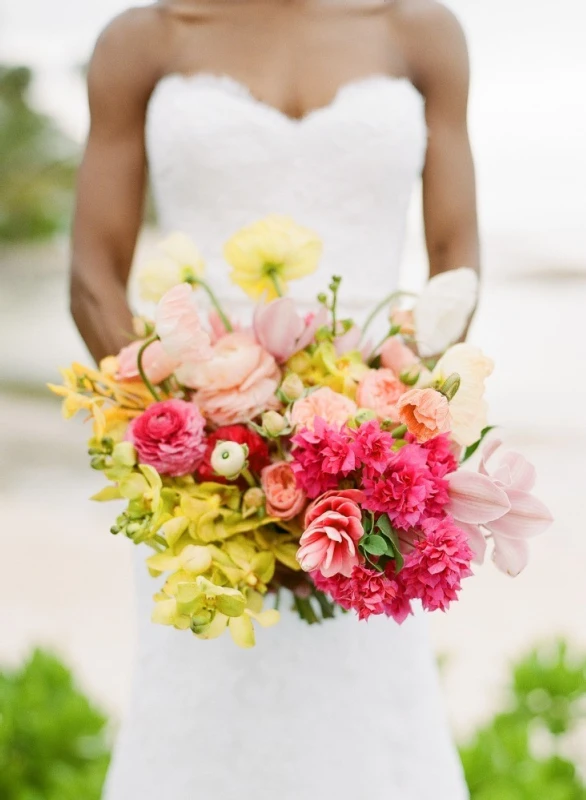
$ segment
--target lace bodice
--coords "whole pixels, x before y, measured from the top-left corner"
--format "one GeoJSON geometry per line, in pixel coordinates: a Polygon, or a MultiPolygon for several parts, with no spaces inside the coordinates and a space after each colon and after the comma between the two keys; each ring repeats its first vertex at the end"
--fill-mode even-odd
{"type": "Polygon", "coordinates": [[[314,110],[298,121],[255,99],[247,89],[229,77],[168,75],[159,83],[151,99],[147,123],[147,141],[151,177],[161,225],[167,231],[179,229],[191,235],[204,253],[216,291],[225,299],[246,302],[239,289],[231,285],[221,255],[223,242],[239,228],[269,213],[285,214],[316,231],[324,241],[324,255],[319,272],[291,286],[291,294],[301,300],[312,301],[334,272],[344,276],[342,299],[354,308],[370,304],[385,290],[392,291],[396,283],[410,195],[423,164],[426,142],[423,98],[407,80],[375,75],[343,86],[329,106],[314,110]]]}

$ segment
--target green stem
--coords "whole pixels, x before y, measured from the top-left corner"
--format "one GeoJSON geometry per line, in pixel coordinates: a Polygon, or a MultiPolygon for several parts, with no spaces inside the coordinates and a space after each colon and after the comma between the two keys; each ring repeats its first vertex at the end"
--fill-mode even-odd
{"type": "Polygon", "coordinates": [[[394,300],[404,297],[416,297],[417,295],[411,292],[401,291],[394,291],[383,299],[374,309],[368,317],[362,329],[361,341],[364,337],[367,330],[378,315],[386,306],[394,300]]]}
{"type": "Polygon", "coordinates": [[[251,488],[256,488],[257,484],[253,476],[248,467],[247,467],[242,470],[241,475],[246,481],[251,488]]]}
{"type": "Polygon", "coordinates": [[[267,273],[274,287],[276,293],[279,297],[283,297],[283,293],[279,282],[276,270],[274,268],[270,268],[267,273]]]}
{"type": "Polygon", "coordinates": [[[158,340],[158,336],[155,335],[146,341],[139,350],[137,359],[137,363],[140,376],[143,382],[157,403],[161,400],[158,394],[152,383],[147,376],[143,364],[143,357],[146,350],[153,343],[158,340]]]}
{"type": "Polygon", "coordinates": [[[202,288],[207,294],[211,302],[218,314],[227,332],[233,332],[234,329],[229,319],[223,310],[215,294],[209,285],[204,281],[198,278],[192,278],[190,282],[202,288]]]}

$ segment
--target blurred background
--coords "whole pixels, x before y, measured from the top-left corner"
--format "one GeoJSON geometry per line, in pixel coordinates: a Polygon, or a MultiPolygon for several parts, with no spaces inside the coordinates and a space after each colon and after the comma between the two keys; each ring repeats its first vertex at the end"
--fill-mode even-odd
{"type": "MultiPolygon", "coordinates": [[[[539,468],[539,493],[555,513],[556,525],[534,544],[532,564],[513,582],[487,564],[468,585],[455,609],[433,622],[436,647],[442,664],[448,708],[463,754],[473,798],[484,800],[578,800],[586,797],[586,737],[583,725],[586,695],[586,493],[583,488],[586,471],[586,383],[583,348],[586,337],[586,49],[583,44],[586,12],[580,0],[490,0],[448,0],[468,33],[473,67],[471,130],[477,165],[484,262],[484,296],[470,336],[498,363],[488,388],[493,420],[502,425],[507,442],[520,448],[539,468]]],[[[124,0],[2,0],[0,14],[0,498],[3,522],[0,534],[0,797],[10,800],[97,798],[111,743],[129,691],[134,632],[130,545],[107,535],[112,511],[85,500],[100,487],[100,477],[88,471],[81,423],[62,423],[57,402],[44,388],[45,381],[57,379],[57,366],[88,358],[68,316],[67,252],[74,177],[88,123],[83,72],[96,36],[108,19],[126,7],[124,0]],[[74,674],[47,653],[30,656],[35,646],[55,654],[74,674]]],[[[415,196],[404,264],[404,288],[421,286],[425,270],[419,196],[415,196]]],[[[138,260],[152,247],[157,234],[147,225],[139,247],[138,260]]]]}

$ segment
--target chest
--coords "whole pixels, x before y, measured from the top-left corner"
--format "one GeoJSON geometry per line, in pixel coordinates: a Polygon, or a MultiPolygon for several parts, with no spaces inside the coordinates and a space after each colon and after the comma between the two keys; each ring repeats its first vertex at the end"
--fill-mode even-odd
{"type": "Polygon", "coordinates": [[[185,74],[204,73],[227,75],[249,88],[252,95],[263,103],[274,107],[291,117],[298,118],[331,102],[340,86],[376,74],[403,76],[407,71],[399,40],[393,29],[386,7],[346,11],[337,7],[309,8],[273,5],[256,6],[244,5],[221,9],[193,22],[179,22],[175,25],[166,71],[185,74]]]}

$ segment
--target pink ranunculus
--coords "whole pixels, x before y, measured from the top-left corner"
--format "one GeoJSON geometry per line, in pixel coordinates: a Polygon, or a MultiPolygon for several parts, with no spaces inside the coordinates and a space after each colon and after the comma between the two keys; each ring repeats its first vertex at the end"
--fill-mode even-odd
{"type": "Polygon", "coordinates": [[[381,369],[371,369],[362,376],[358,386],[356,396],[357,402],[360,407],[373,409],[379,418],[384,419],[398,420],[398,410],[397,405],[401,397],[406,392],[405,387],[392,370],[383,368],[381,369]]]}
{"type": "Polygon", "coordinates": [[[385,341],[380,351],[381,363],[384,368],[392,370],[397,377],[408,371],[413,367],[421,363],[413,351],[397,336],[392,336],[385,341]]]}
{"type": "Polygon", "coordinates": [[[127,439],[133,443],[137,451],[140,463],[152,466],[161,474],[174,477],[187,475],[193,472],[201,461],[205,452],[205,421],[198,409],[191,403],[177,399],[173,399],[152,404],[138,417],[131,422],[127,432],[127,439]]]}
{"type": "Polygon", "coordinates": [[[155,318],[155,330],[166,353],[171,357],[183,363],[196,362],[207,359],[211,356],[211,340],[209,334],[203,329],[196,305],[196,297],[190,285],[185,282],[175,286],[162,297],[157,306],[155,318]]]}
{"type": "Polygon", "coordinates": [[[319,417],[331,425],[342,425],[357,412],[357,406],[352,400],[334,391],[328,387],[322,387],[294,403],[291,414],[291,422],[294,427],[303,427],[313,430],[315,425],[315,418],[319,417]]]}
{"type": "Polygon", "coordinates": [[[505,453],[494,467],[489,468],[488,462],[501,445],[501,441],[496,440],[485,446],[478,473],[461,470],[448,475],[450,500],[448,510],[460,527],[466,531],[477,561],[482,562],[486,548],[486,536],[490,535],[494,543],[493,559],[498,568],[513,576],[518,575],[527,565],[529,557],[528,539],[545,531],[552,523],[552,516],[544,504],[531,494],[536,478],[535,468],[520,454],[513,452],[505,453]]]}
{"type": "Polygon", "coordinates": [[[224,335],[214,346],[210,360],[188,365],[180,372],[182,382],[190,388],[199,389],[194,399],[204,415],[216,425],[228,425],[250,421],[264,411],[279,407],[279,402],[275,394],[280,380],[280,371],[273,357],[247,333],[235,332],[224,335]]]}
{"type": "MultiPolygon", "coordinates": [[[[151,343],[144,351],[142,361],[146,376],[154,384],[158,384],[172,375],[179,365],[178,361],[170,357],[163,348],[159,340],[151,343]]],[[[121,350],[118,356],[118,363],[117,380],[126,381],[135,380],[140,377],[138,367],[138,354],[146,340],[139,340],[132,343],[121,350]]]]}
{"type": "Polygon", "coordinates": [[[267,304],[262,303],[257,306],[254,316],[254,333],[259,342],[278,362],[283,363],[296,353],[305,348],[313,341],[316,331],[327,322],[327,312],[325,308],[321,307],[317,314],[303,317],[296,310],[294,301],[287,297],[278,298],[267,304]]]}
{"type": "Polygon", "coordinates": [[[362,491],[354,489],[331,491],[319,498],[308,508],[305,518],[306,529],[301,538],[297,558],[303,570],[309,572],[317,570],[326,578],[339,574],[349,577],[354,567],[360,563],[361,558],[357,545],[363,534],[361,505],[363,497],[362,491]]]}
{"type": "Polygon", "coordinates": [[[450,428],[450,415],[449,402],[444,395],[432,388],[413,389],[405,393],[398,402],[399,419],[418,442],[423,443],[439,435],[449,432],[450,428]]]}
{"type": "Polygon", "coordinates": [[[295,475],[290,464],[285,462],[278,462],[265,467],[261,474],[261,485],[266,497],[266,509],[268,515],[284,520],[291,520],[301,512],[306,502],[305,492],[298,486],[295,475]]]}

